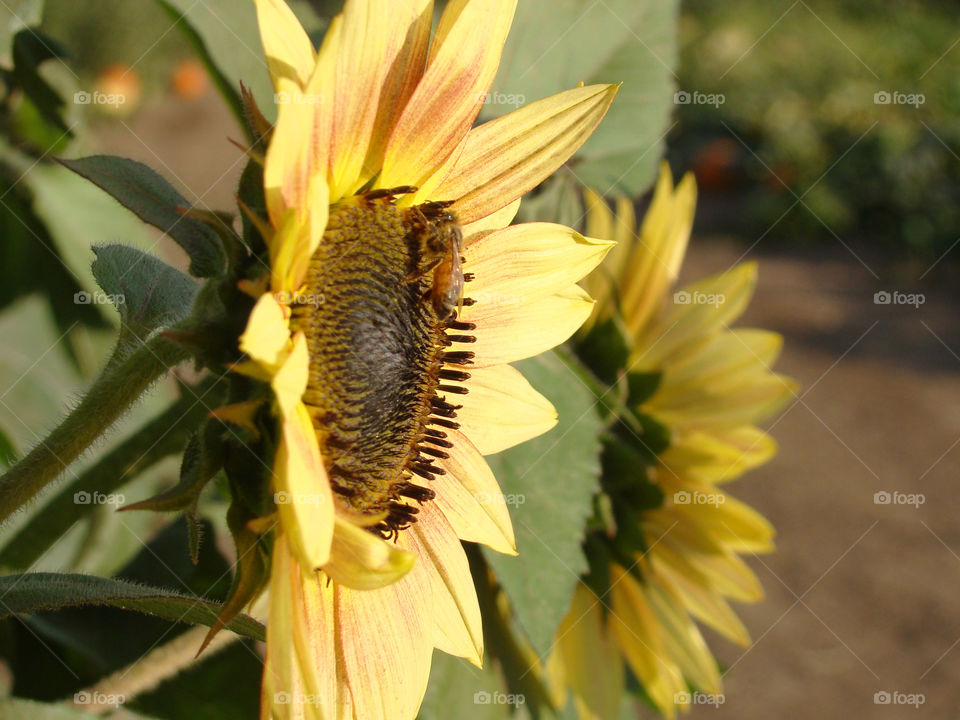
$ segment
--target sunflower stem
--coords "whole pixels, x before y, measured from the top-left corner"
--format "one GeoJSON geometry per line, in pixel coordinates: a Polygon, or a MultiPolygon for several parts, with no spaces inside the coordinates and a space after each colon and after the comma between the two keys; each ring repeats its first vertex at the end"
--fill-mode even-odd
{"type": "Polygon", "coordinates": [[[0,477],[0,524],[39,494],[44,488],[58,478],[64,470],[117,420],[171,367],[182,361],[188,355],[183,348],[163,338],[157,337],[140,345],[136,350],[120,357],[120,350],[114,352],[101,373],[80,403],[38,445],[0,477]]]}

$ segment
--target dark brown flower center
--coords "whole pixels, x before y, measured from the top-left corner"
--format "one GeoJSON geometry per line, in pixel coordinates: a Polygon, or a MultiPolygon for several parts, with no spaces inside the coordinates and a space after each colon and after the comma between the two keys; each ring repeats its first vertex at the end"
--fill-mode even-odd
{"type": "Polygon", "coordinates": [[[470,376],[458,367],[469,363],[473,353],[448,351],[451,342],[472,342],[473,336],[461,334],[474,326],[456,321],[456,307],[464,278],[460,270],[460,230],[445,203],[427,203],[402,210],[394,205],[394,195],[413,190],[400,188],[357,196],[332,207],[324,238],[311,259],[304,292],[294,301],[291,328],[305,332],[310,355],[309,382],[303,399],[310,412],[331,485],[345,507],[369,518],[372,529],[385,536],[395,535],[416,520],[417,505],[434,497],[433,490],[412,480],[414,474],[428,481],[445,472],[434,464],[451,445],[443,429],[459,427],[453,419],[459,406],[447,401],[447,395],[467,392],[461,383],[470,376]]]}

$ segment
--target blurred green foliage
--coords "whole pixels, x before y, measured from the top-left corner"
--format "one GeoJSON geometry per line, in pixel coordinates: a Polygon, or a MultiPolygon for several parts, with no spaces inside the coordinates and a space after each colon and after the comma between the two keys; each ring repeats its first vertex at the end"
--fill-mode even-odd
{"type": "Polygon", "coordinates": [[[674,166],[695,168],[709,208],[712,195],[736,201],[716,202],[710,230],[734,232],[750,243],[760,237],[770,241],[852,242],[905,255],[938,257],[956,242],[960,215],[960,130],[956,120],[960,102],[960,47],[956,43],[956,3],[918,2],[891,3],[875,0],[853,3],[731,0],[723,3],[690,0],[684,4],[680,27],[681,61],[678,85],[689,93],[723,94],[723,104],[677,104],[678,125],[669,141],[674,166]],[[875,93],[922,94],[923,103],[875,103],[875,93]]]}

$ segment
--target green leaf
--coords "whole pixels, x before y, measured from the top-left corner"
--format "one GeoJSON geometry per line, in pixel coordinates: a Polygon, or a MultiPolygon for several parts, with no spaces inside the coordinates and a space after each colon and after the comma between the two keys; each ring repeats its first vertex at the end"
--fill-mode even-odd
{"type": "Polygon", "coordinates": [[[673,68],[676,63],[676,30],[677,0],[556,0],[545,13],[542,3],[520,3],[484,114],[490,117],[501,115],[520,105],[584,83],[624,83],[606,117],[572,162],[578,180],[604,194],[619,192],[635,197],[648,187],[654,178],[673,104],[673,68]]]}
{"type": "Polygon", "coordinates": [[[588,568],[581,546],[586,522],[592,513],[592,498],[598,490],[601,421],[595,410],[596,397],[554,352],[517,364],[531,383],[553,403],[559,415],[558,426],[542,436],[488,459],[509,504],[517,540],[518,557],[508,557],[484,550],[486,559],[495,571],[512,604],[520,625],[541,657],[545,657],[550,649],[555,631],[567,608],[579,575],[588,568]]]}
{"type": "Polygon", "coordinates": [[[237,2],[233,0],[205,0],[199,3],[192,0],[156,0],[173,17],[181,19],[180,26],[208,69],[241,125],[243,121],[239,92],[241,82],[252,91],[267,119],[272,121],[276,112],[273,100],[273,90],[259,36],[254,2],[237,2]]]}
{"type": "MultiPolygon", "coordinates": [[[[71,307],[80,308],[86,306],[74,305],[72,295],[81,289],[93,293],[98,286],[91,269],[91,245],[100,242],[109,242],[121,237],[124,244],[147,250],[157,245],[155,237],[141,221],[92,183],[56,163],[36,163],[24,157],[23,178],[21,182],[32,194],[32,209],[44,230],[35,237],[29,236],[39,246],[34,254],[42,253],[52,258],[56,255],[60,268],[69,272],[78,287],[70,292],[66,299],[71,307]]],[[[85,308],[94,308],[107,321],[116,323],[116,316],[108,304],[97,304],[85,308]]],[[[46,286],[59,284],[55,278],[44,278],[46,286]]],[[[47,273],[46,268],[37,268],[36,273],[47,273]]],[[[47,289],[48,296],[57,290],[47,289]]]]}
{"type": "Polygon", "coordinates": [[[182,213],[190,207],[188,201],[160,175],[146,165],[133,160],[113,156],[98,155],[70,160],[60,160],[61,164],[97,185],[144,221],[156,227],[168,235],[184,249],[190,258],[190,274],[199,277],[208,277],[223,274],[226,260],[224,249],[216,232],[206,224],[182,213]]]}
{"type": "Polygon", "coordinates": [[[479,669],[462,659],[442,653],[435,653],[426,694],[418,716],[419,720],[446,720],[450,718],[469,718],[473,720],[498,720],[510,718],[514,706],[507,701],[513,698],[504,693],[502,681],[490,662],[484,662],[484,669],[479,669]]]}
{"type": "Polygon", "coordinates": [[[4,64],[8,64],[11,57],[11,47],[13,36],[23,28],[38,25],[42,19],[44,0],[5,0],[0,6],[0,60],[4,64]]]}
{"type": "Polygon", "coordinates": [[[72,134],[60,115],[65,103],[56,90],[47,83],[39,73],[39,65],[50,59],[62,58],[67,54],[65,48],[56,40],[44,34],[36,28],[24,28],[13,37],[12,52],[14,67],[10,75],[13,81],[30,99],[45,121],[67,134],[72,134]]]}
{"type": "MultiPolygon", "coordinates": [[[[15,614],[32,614],[37,612],[92,605],[110,606],[150,614],[175,622],[209,626],[214,623],[221,606],[217,603],[163,589],[112,579],[88,575],[47,573],[27,573],[0,577],[0,596],[4,600],[0,607],[0,619],[15,614]]],[[[238,634],[261,640],[265,640],[265,628],[260,622],[241,614],[228,624],[227,628],[238,634]]]]}
{"type": "MultiPolygon", "coordinates": [[[[158,331],[171,327],[188,316],[198,289],[197,283],[157,258],[134,248],[121,245],[110,245],[93,249],[96,256],[92,269],[97,281],[119,310],[123,327],[121,342],[141,343],[158,331]]],[[[86,294],[77,301],[93,302],[97,296],[86,294]]]]}

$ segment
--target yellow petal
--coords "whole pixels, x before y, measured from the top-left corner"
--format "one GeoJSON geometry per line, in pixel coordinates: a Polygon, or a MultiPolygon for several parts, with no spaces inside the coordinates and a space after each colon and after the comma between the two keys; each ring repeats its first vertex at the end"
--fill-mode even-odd
{"type": "Polygon", "coordinates": [[[300,608],[294,604],[293,588],[301,581],[301,572],[293,560],[284,532],[277,532],[271,564],[269,603],[269,619],[266,632],[266,648],[261,695],[261,717],[265,720],[304,717],[302,707],[284,701],[304,696],[304,684],[296,646],[289,641],[302,630],[298,625],[300,608]]]}
{"type": "Polygon", "coordinates": [[[658,367],[684,344],[694,340],[702,340],[705,336],[722,329],[734,322],[747,307],[757,283],[757,263],[747,261],[722,274],[713,275],[674,293],[662,314],[637,337],[633,359],[639,371],[658,367]]]}
{"type": "Polygon", "coordinates": [[[397,27],[389,0],[352,0],[344,5],[338,52],[335,65],[332,101],[324,111],[331,115],[331,127],[329,168],[330,201],[335,202],[355,188],[362,173],[377,115],[377,103],[386,73],[389,69],[387,50],[397,51],[391,36],[397,27]]]}
{"type": "MultiPolygon", "coordinates": [[[[497,70],[503,45],[512,22],[517,0],[451,0],[446,7],[435,34],[426,70],[395,126],[384,155],[382,173],[377,187],[390,187],[411,184],[420,187],[423,194],[438,199],[449,199],[431,192],[440,178],[429,182],[460,145],[480,110],[497,70]]],[[[461,218],[461,222],[468,222],[483,215],[461,218]]]]}
{"type": "Polygon", "coordinates": [[[485,544],[498,552],[515,555],[515,539],[507,503],[493,474],[483,457],[468,439],[458,431],[446,431],[453,447],[447,450],[449,457],[438,460],[437,464],[445,470],[446,474],[437,476],[429,485],[438,493],[435,501],[459,537],[463,540],[485,544]]]}
{"type": "MultiPolygon", "coordinates": [[[[591,237],[612,239],[614,235],[614,217],[605,199],[590,188],[586,188],[583,193],[586,218],[585,232],[587,236],[591,237]]],[[[619,246],[610,253],[606,262],[592,274],[585,278],[582,287],[601,304],[607,299],[617,283],[618,275],[612,261],[614,253],[619,255],[630,250],[632,242],[624,246],[619,246]]]]}
{"type": "Polygon", "coordinates": [[[578,287],[572,286],[566,290],[535,300],[513,304],[497,304],[495,298],[489,298],[490,302],[464,307],[461,320],[477,324],[473,333],[477,341],[470,345],[454,344],[453,350],[469,350],[475,352],[474,367],[484,367],[508,363],[536,355],[560,344],[570,337],[591,314],[593,306],[593,300],[578,287]]]}
{"type": "MultiPolygon", "coordinates": [[[[507,205],[539,184],[572,156],[598,125],[616,94],[617,85],[595,85],[571,90],[534,102],[494,120],[489,121],[470,131],[456,164],[437,187],[428,189],[430,197],[456,200],[453,210],[463,223],[468,223],[485,216],[507,205]]],[[[415,200],[425,199],[426,195],[419,192],[415,200]]]]}
{"type": "Polygon", "coordinates": [[[429,502],[420,508],[417,522],[407,531],[410,550],[417,555],[417,562],[411,574],[410,582],[429,585],[433,604],[432,623],[435,629],[435,647],[450,654],[465,658],[480,668],[483,654],[483,636],[480,610],[472,577],[466,555],[458,537],[441,510],[429,502]]]}
{"type": "Polygon", "coordinates": [[[324,564],[322,569],[334,581],[344,586],[359,590],[374,590],[392,584],[409,572],[416,560],[414,555],[399,549],[390,543],[338,516],[335,521],[335,530],[328,563],[324,564]]]}
{"type": "Polygon", "coordinates": [[[653,582],[648,582],[645,588],[645,596],[660,627],[664,651],[677,665],[684,676],[700,691],[713,694],[720,692],[721,682],[717,664],[699,630],[694,623],[685,613],[677,600],[653,582]]]}
{"type": "Polygon", "coordinates": [[[390,11],[389,34],[383,66],[388,69],[382,86],[377,104],[377,114],[363,172],[357,184],[358,189],[382,168],[387,143],[394,128],[424,72],[429,45],[433,14],[433,0],[406,0],[401,3],[392,3],[390,11]]]}
{"type": "Polygon", "coordinates": [[[295,414],[307,385],[309,370],[309,353],[304,333],[296,333],[291,351],[278,368],[271,381],[271,385],[279,408],[281,417],[289,417],[295,414]]]}
{"type": "Polygon", "coordinates": [[[581,720],[605,720],[618,717],[623,693],[624,679],[624,669],[622,659],[611,632],[607,629],[603,606],[594,594],[583,584],[578,584],[574,592],[570,609],[558,626],[556,650],[562,657],[566,681],[574,695],[575,701],[581,720]]]}
{"type": "Polygon", "coordinates": [[[315,433],[305,407],[301,403],[296,406],[292,414],[284,416],[281,421],[281,436],[274,461],[273,485],[280,522],[300,565],[307,571],[325,564],[331,556],[331,543],[334,532],[334,507],[332,493],[320,455],[315,433]]]}
{"type": "Polygon", "coordinates": [[[678,401],[660,400],[655,396],[643,407],[660,422],[678,431],[703,428],[730,428],[754,423],[772,415],[782,408],[788,401],[796,396],[798,386],[796,382],[786,377],[774,374],[768,374],[717,394],[703,393],[682,398],[678,401]]]}
{"type": "Polygon", "coordinates": [[[686,685],[677,665],[667,656],[660,633],[660,628],[640,586],[637,581],[616,564],[611,566],[613,584],[610,593],[612,611],[609,616],[610,626],[628,664],[648,695],[661,712],[670,719],[675,716],[675,695],[686,690],[686,685]]]}
{"type": "MultiPolygon", "coordinates": [[[[286,648],[294,649],[303,691],[290,693],[287,704],[293,708],[292,717],[322,720],[326,718],[351,717],[351,704],[344,677],[343,664],[336,647],[334,587],[316,572],[304,573],[294,562],[287,574],[291,588],[288,611],[293,615],[292,630],[280,640],[286,648]]],[[[268,627],[274,622],[275,614],[271,612],[268,627]]],[[[278,555],[275,545],[274,558],[278,555]]]]}
{"type": "Polygon", "coordinates": [[[638,237],[624,273],[624,286],[622,290],[622,310],[626,324],[633,335],[639,333],[662,303],[665,295],[676,279],[685,253],[693,223],[696,201],[696,188],[693,175],[688,173],[674,191],[669,165],[663,161],[659,178],[650,207],[646,214],[638,237]]]}
{"type": "Polygon", "coordinates": [[[508,365],[498,365],[493,367],[470,369],[471,378],[465,383],[469,390],[469,394],[446,399],[463,406],[457,413],[457,421],[461,426],[461,431],[469,438],[482,455],[494,454],[544,433],[557,424],[557,414],[551,403],[532,387],[519,371],[508,365]]]}
{"type": "Polygon", "coordinates": [[[775,455],[777,448],[776,442],[768,434],[750,425],[731,429],[701,430],[673,434],[671,446],[660,455],[660,460],[678,474],[683,474],[706,483],[717,483],[728,482],[738,477],[744,472],[767,462],[775,455]]]}
{"type": "Polygon", "coordinates": [[[488,233],[509,226],[515,218],[521,205],[521,197],[512,203],[489,215],[462,226],[465,248],[488,233]]]}
{"type": "Polygon", "coordinates": [[[337,615],[338,649],[341,655],[352,702],[353,717],[368,720],[393,720],[416,717],[426,688],[433,648],[433,634],[431,624],[431,606],[425,588],[419,588],[408,582],[401,581],[373,591],[355,590],[335,584],[335,607],[337,615]]]}
{"type": "MultiPolygon", "coordinates": [[[[304,142],[310,131],[311,115],[310,108],[302,103],[284,102],[278,105],[277,120],[264,159],[264,182],[265,200],[269,218],[274,228],[280,228],[288,215],[293,214],[296,218],[300,209],[306,207],[309,191],[309,183],[312,170],[312,162],[309,143],[304,142]]],[[[273,245],[281,240],[268,238],[272,258],[278,250],[273,245]]]]}
{"type": "Polygon", "coordinates": [[[685,563],[679,566],[660,557],[655,548],[648,555],[652,567],[664,584],[669,585],[689,612],[703,622],[732,641],[744,646],[749,645],[749,634],[745,627],[726,601],[711,589],[701,574],[685,563]]]}
{"type": "Polygon", "coordinates": [[[710,336],[702,343],[695,346],[681,357],[674,358],[664,369],[664,375],[656,393],[669,395],[674,392],[682,392],[695,385],[702,385],[716,391],[747,382],[754,377],[768,373],[778,356],[784,340],[778,333],[761,330],[736,329],[710,336]]]}
{"type": "Polygon", "coordinates": [[[613,245],[611,241],[588,238],[565,226],[551,223],[524,223],[491,233],[471,244],[464,251],[465,267],[474,277],[469,286],[469,295],[479,303],[513,302],[518,303],[530,301],[567,288],[581,279],[601,262],[613,245]]]}
{"type": "Polygon", "coordinates": [[[692,503],[676,509],[690,521],[712,535],[716,541],[737,552],[769,552],[773,550],[774,528],[766,519],[750,506],[712,487],[709,493],[701,496],[715,498],[715,503],[692,503]]]}
{"type": "Polygon", "coordinates": [[[756,285],[757,267],[753,261],[739,265],[723,274],[715,275],[693,284],[676,293],[658,318],[637,336],[631,362],[632,367],[638,371],[657,369],[687,343],[701,339],[712,332],[720,330],[734,322],[748,305],[756,285]]]}
{"type": "Polygon", "coordinates": [[[284,0],[255,0],[261,40],[264,48],[268,67],[276,91],[280,92],[288,87],[283,81],[288,79],[300,87],[305,86],[314,68],[315,55],[312,43],[292,11],[284,0]]]}
{"type": "Polygon", "coordinates": [[[264,294],[258,300],[249,316],[246,328],[239,341],[240,351],[268,368],[275,368],[281,361],[281,356],[289,346],[290,332],[282,310],[272,294],[264,294]]]}

